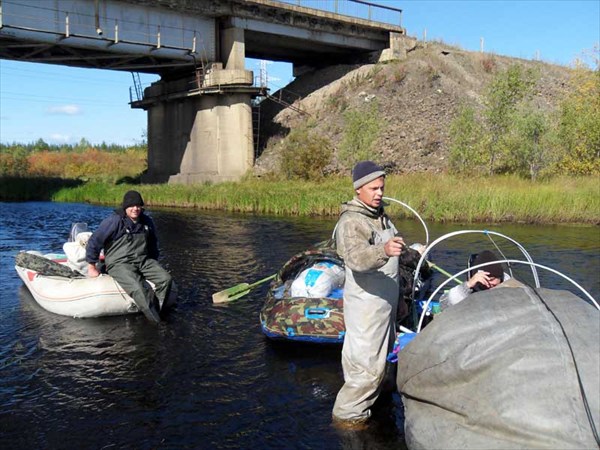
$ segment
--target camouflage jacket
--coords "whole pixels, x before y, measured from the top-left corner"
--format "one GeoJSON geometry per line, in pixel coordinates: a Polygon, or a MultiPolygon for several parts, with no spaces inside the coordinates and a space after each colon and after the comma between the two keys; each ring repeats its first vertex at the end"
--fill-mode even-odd
{"type": "Polygon", "coordinates": [[[384,266],[389,259],[384,250],[384,243],[374,244],[374,235],[376,231],[392,229],[395,234],[397,231],[384,211],[382,207],[375,209],[367,206],[356,197],[352,200],[343,204],[336,230],[336,245],[338,254],[343,258],[346,266],[355,272],[361,273],[374,271],[384,266]]]}

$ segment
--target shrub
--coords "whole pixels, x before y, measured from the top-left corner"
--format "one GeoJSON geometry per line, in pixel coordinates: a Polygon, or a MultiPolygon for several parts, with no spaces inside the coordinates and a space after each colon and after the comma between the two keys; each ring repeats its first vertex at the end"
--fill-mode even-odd
{"type": "Polygon", "coordinates": [[[0,176],[13,176],[18,177],[25,176],[29,170],[29,164],[27,158],[27,153],[25,149],[21,148],[18,148],[13,151],[5,151],[3,148],[0,154],[0,176]]]}
{"type": "Polygon", "coordinates": [[[374,101],[359,109],[348,110],[344,115],[345,125],[344,136],[341,143],[340,154],[340,161],[349,167],[353,166],[357,162],[363,160],[372,159],[372,148],[379,135],[381,128],[381,119],[379,115],[378,103],[374,101]]]}
{"type": "Polygon", "coordinates": [[[300,127],[291,131],[287,138],[282,142],[281,155],[281,169],[284,176],[288,179],[293,179],[298,178],[306,180],[320,180],[324,175],[324,168],[328,165],[331,160],[332,152],[332,146],[328,139],[310,132],[306,127],[300,127]]]}
{"type": "Polygon", "coordinates": [[[482,141],[483,132],[481,124],[477,121],[474,109],[468,106],[463,106],[459,111],[458,115],[452,122],[450,126],[450,172],[457,173],[472,171],[483,166],[484,161],[482,157],[482,141]]]}
{"type": "Polygon", "coordinates": [[[600,175],[600,68],[593,71],[580,67],[574,71],[571,82],[572,90],[569,96],[563,100],[560,110],[560,121],[558,129],[559,138],[564,150],[564,156],[560,164],[560,170],[564,173],[582,175],[600,175]]]}
{"type": "Polygon", "coordinates": [[[497,64],[495,59],[493,55],[492,55],[487,54],[483,56],[481,60],[481,64],[483,69],[486,73],[493,73],[496,68],[497,64]]]}

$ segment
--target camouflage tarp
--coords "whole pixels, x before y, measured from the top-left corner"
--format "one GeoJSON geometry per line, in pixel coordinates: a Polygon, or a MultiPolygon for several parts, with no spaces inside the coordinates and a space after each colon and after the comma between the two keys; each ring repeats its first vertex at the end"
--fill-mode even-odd
{"type": "Polygon", "coordinates": [[[342,343],[345,331],[343,315],[343,300],[332,298],[314,298],[290,297],[290,286],[295,277],[306,268],[320,261],[330,261],[344,267],[343,261],[335,251],[333,241],[329,240],[316,244],[311,248],[292,257],[280,270],[271,285],[264,305],[260,314],[261,325],[264,333],[269,337],[303,341],[327,343],[342,343]]]}
{"type": "Polygon", "coordinates": [[[40,275],[47,276],[57,276],[69,278],[80,278],[84,276],[72,270],[68,267],[57,262],[35,254],[24,252],[19,252],[15,258],[15,264],[20,267],[28,269],[36,272],[40,275]]]}

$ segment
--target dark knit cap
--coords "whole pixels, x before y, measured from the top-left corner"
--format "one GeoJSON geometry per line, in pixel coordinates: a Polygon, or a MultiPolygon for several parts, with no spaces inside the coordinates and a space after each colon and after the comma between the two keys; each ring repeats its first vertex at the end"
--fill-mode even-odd
{"type": "Polygon", "coordinates": [[[131,191],[126,192],[123,198],[122,207],[124,209],[133,206],[143,206],[144,204],[141,194],[138,192],[133,190],[129,190],[131,191]]]}
{"type": "Polygon", "coordinates": [[[378,165],[372,161],[361,161],[356,164],[352,171],[353,185],[354,189],[357,189],[366,184],[382,176],[385,176],[385,172],[382,167],[378,165]]]}
{"type": "MultiPolygon", "coordinates": [[[[503,280],[504,275],[504,271],[502,263],[495,263],[476,269],[477,270],[481,270],[487,272],[492,276],[501,280],[503,280]]],[[[477,265],[500,260],[492,251],[486,250],[480,253],[474,258],[472,266],[477,266],[477,265]]]]}

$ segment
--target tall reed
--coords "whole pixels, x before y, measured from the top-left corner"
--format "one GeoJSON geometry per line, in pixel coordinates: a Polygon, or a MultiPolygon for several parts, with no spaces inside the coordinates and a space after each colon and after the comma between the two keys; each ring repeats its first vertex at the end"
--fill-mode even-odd
{"type": "MultiPolygon", "coordinates": [[[[468,178],[446,175],[411,174],[388,176],[385,195],[405,202],[417,211],[425,220],[447,222],[515,222],[538,223],[577,223],[600,224],[600,185],[597,177],[563,178],[533,182],[513,176],[475,177],[468,178]]],[[[129,189],[140,190],[148,206],[187,207],[265,214],[316,216],[334,216],[338,214],[341,203],[350,199],[354,194],[349,177],[330,177],[321,182],[289,181],[271,181],[248,179],[238,183],[230,182],[214,184],[178,185],[111,185],[96,183],[88,183],[78,187],[61,189],[52,196],[54,201],[85,202],[116,205],[120,203],[124,192],[129,189]]],[[[406,216],[412,215],[407,209],[406,216]]]]}

